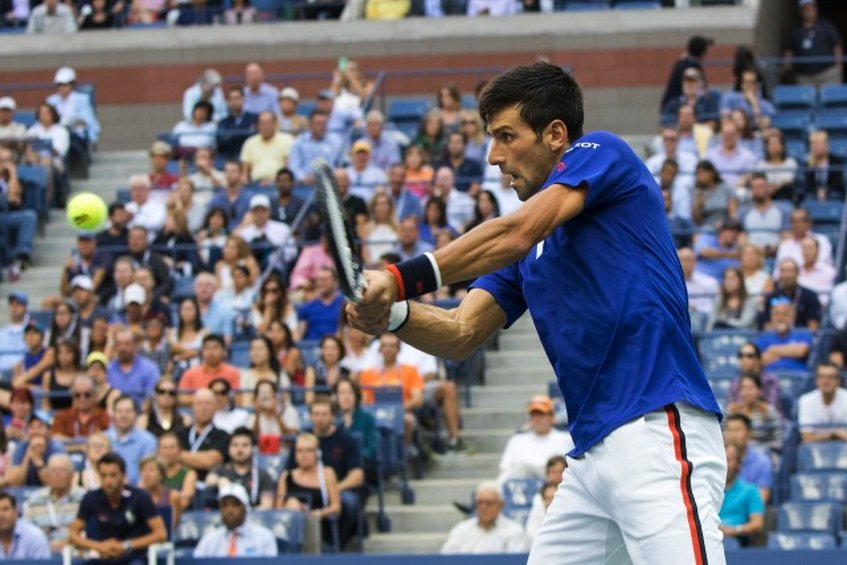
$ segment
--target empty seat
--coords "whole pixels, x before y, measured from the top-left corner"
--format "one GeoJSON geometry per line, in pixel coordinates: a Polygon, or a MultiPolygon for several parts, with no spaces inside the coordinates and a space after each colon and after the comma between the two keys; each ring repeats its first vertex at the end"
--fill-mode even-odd
{"type": "Polygon", "coordinates": [[[820,87],[820,106],[825,109],[838,108],[847,108],[847,86],[839,84],[831,84],[829,85],[824,85],[820,87]]]}
{"type": "Polygon", "coordinates": [[[798,471],[806,472],[813,471],[847,471],[847,443],[836,441],[831,442],[825,442],[805,443],[799,446],[797,460],[798,471]]]}
{"type": "Polygon", "coordinates": [[[743,331],[719,331],[700,336],[698,340],[698,348],[703,366],[709,374],[717,373],[726,374],[738,365],[737,356],[738,349],[746,342],[755,338],[755,332],[743,331]]]}
{"type": "Polygon", "coordinates": [[[836,156],[847,159],[847,139],[841,138],[830,139],[829,145],[830,153],[836,156]]]}
{"type": "Polygon", "coordinates": [[[719,402],[723,402],[729,395],[733,378],[729,376],[721,376],[719,377],[709,376],[708,381],[715,397],[717,398],[719,402]]]}
{"type": "Polygon", "coordinates": [[[303,513],[295,510],[265,510],[257,511],[253,510],[250,515],[250,519],[268,528],[276,537],[279,553],[301,553],[304,541],[305,518],[303,513]]]}
{"type": "Polygon", "coordinates": [[[802,139],[791,139],[786,141],[786,149],[789,156],[793,158],[799,163],[804,161],[808,152],[806,145],[806,141],[802,139]]]}
{"type": "Polygon", "coordinates": [[[520,525],[525,527],[532,508],[505,505],[501,513],[506,517],[519,523],[520,525]]]}
{"type": "Polygon", "coordinates": [[[847,110],[842,109],[840,110],[826,112],[818,115],[815,120],[815,125],[816,129],[827,131],[831,137],[842,137],[847,136],[847,110]]]}
{"type": "Polygon", "coordinates": [[[838,531],[843,516],[840,504],[825,502],[790,502],[784,504],[780,507],[777,522],[777,530],[781,532],[798,533],[829,533],[833,535],[838,531]]]}
{"type": "Polygon", "coordinates": [[[814,86],[806,85],[791,85],[789,86],[778,86],[774,89],[773,96],[773,102],[778,110],[797,109],[811,110],[815,106],[816,100],[816,94],[814,86]]]}
{"type": "Polygon", "coordinates": [[[811,123],[810,115],[804,112],[796,113],[797,112],[787,113],[782,112],[773,117],[772,126],[782,131],[785,137],[789,139],[805,140],[807,136],[811,123]]]}
{"type": "Polygon", "coordinates": [[[388,120],[396,122],[419,122],[432,104],[430,99],[426,98],[415,98],[411,99],[399,99],[391,101],[388,107],[388,120]]]}
{"type": "Polygon", "coordinates": [[[229,348],[229,363],[239,368],[248,368],[250,365],[250,341],[243,341],[241,342],[233,342],[229,348]]]}
{"type": "Polygon", "coordinates": [[[787,550],[812,550],[831,549],[837,547],[835,536],[830,534],[796,533],[790,534],[773,532],[769,536],[767,546],[770,549],[787,550]]]}
{"type": "Polygon", "coordinates": [[[199,510],[197,511],[188,511],[182,514],[177,528],[174,534],[174,541],[179,546],[195,546],[206,532],[211,531],[221,523],[220,512],[199,510]]]}
{"type": "Polygon", "coordinates": [[[609,0],[589,0],[587,1],[584,0],[580,1],[564,1],[564,11],[594,11],[611,9],[610,8],[609,0]]]}
{"type": "Polygon", "coordinates": [[[847,473],[840,472],[832,473],[797,473],[791,477],[790,495],[791,501],[828,501],[847,502],[847,473]]]}
{"type": "Polygon", "coordinates": [[[539,479],[511,479],[503,483],[502,487],[504,503],[507,506],[525,508],[531,508],[533,496],[538,493],[544,482],[539,479]]]}
{"type": "Polygon", "coordinates": [[[614,8],[619,9],[661,9],[661,2],[657,1],[629,0],[614,0],[614,8]]]}
{"type": "Polygon", "coordinates": [[[808,213],[812,222],[816,227],[822,224],[827,224],[836,226],[840,225],[844,206],[843,202],[833,201],[808,201],[803,203],[803,207],[808,213]]]}

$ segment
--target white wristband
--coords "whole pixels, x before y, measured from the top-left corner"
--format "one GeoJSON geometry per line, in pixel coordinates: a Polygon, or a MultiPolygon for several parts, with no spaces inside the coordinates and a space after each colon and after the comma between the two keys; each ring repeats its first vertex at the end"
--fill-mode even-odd
{"type": "Polygon", "coordinates": [[[424,255],[429,259],[433,269],[437,285],[437,289],[439,289],[443,286],[441,272],[440,274],[440,269],[434,256],[432,252],[425,252],[424,255]]]}
{"type": "Polygon", "coordinates": [[[401,328],[408,319],[410,310],[408,301],[404,301],[400,302],[396,302],[391,306],[388,326],[386,331],[394,332],[401,328]]]}

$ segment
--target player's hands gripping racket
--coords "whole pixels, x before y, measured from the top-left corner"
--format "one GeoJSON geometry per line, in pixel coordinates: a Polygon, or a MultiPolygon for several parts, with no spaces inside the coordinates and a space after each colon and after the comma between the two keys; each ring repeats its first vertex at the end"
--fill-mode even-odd
{"type": "Polygon", "coordinates": [[[342,293],[348,300],[358,303],[362,300],[365,289],[365,279],[362,273],[362,262],[353,232],[345,212],[338,189],[333,170],[325,160],[319,159],[312,163],[312,170],[315,181],[315,195],[318,208],[321,216],[322,226],[330,241],[330,254],[335,264],[342,293]]]}

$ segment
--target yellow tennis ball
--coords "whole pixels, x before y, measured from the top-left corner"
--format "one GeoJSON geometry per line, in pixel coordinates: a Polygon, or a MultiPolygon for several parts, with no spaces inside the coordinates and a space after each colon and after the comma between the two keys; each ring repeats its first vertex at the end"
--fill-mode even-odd
{"type": "Polygon", "coordinates": [[[106,203],[98,195],[91,193],[81,193],[73,196],[68,202],[66,208],[67,217],[70,224],[74,227],[81,230],[92,231],[97,230],[102,226],[108,215],[108,209],[106,203]]]}

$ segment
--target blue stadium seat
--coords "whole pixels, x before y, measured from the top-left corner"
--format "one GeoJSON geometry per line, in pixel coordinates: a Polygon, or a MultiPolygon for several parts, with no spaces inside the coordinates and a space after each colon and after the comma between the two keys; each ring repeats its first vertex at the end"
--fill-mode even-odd
{"type": "Polygon", "coordinates": [[[568,1],[564,2],[564,11],[597,11],[610,9],[609,0],[592,0],[587,1],[568,1]]]}
{"type": "Polygon", "coordinates": [[[502,486],[502,491],[504,503],[507,507],[524,508],[531,508],[533,497],[537,494],[544,483],[541,479],[509,479],[502,486]]]}
{"type": "Polygon", "coordinates": [[[847,139],[841,138],[834,138],[829,140],[829,144],[830,152],[834,155],[843,158],[847,159],[847,139]]]}
{"type": "Polygon", "coordinates": [[[832,473],[797,473],[791,477],[790,492],[790,500],[795,501],[833,501],[847,503],[847,473],[840,472],[832,473]]]}
{"type": "Polygon", "coordinates": [[[307,117],[315,110],[317,106],[316,102],[312,101],[301,101],[297,104],[296,114],[307,117]]]}
{"type": "Polygon", "coordinates": [[[229,348],[229,363],[239,368],[249,368],[250,364],[250,354],[249,356],[250,345],[250,341],[240,341],[238,342],[233,342],[229,348]]]}
{"type": "Polygon", "coordinates": [[[126,203],[130,202],[131,198],[131,194],[129,189],[118,189],[116,191],[115,202],[126,204],[126,203]]]}
{"type": "Polygon", "coordinates": [[[478,103],[477,105],[477,100],[474,94],[466,94],[462,94],[461,103],[463,109],[477,109],[478,103]]]}
{"type": "Polygon", "coordinates": [[[38,165],[18,165],[17,168],[18,177],[24,192],[23,207],[36,211],[41,219],[46,219],[48,212],[48,204],[46,200],[47,194],[48,172],[46,167],[38,165]]]}
{"type": "Polygon", "coordinates": [[[525,527],[531,510],[530,507],[511,506],[505,505],[502,510],[502,514],[506,517],[519,523],[520,525],[525,527]]]}
{"type": "Polygon", "coordinates": [[[786,149],[789,156],[794,158],[799,163],[805,161],[808,151],[805,140],[795,139],[786,140],[786,149]]]}
{"type": "Polygon", "coordinates": [[[847,136],[847,109],[840,109],[819,114],[815,120],[815,128],[819,130],[826,130],[831,137],[843,137],[847,136]]]}
{"type": "Polygon", "coordinates": [[[614,0],[614,9],[623,9],[627,10],[634,9],[662,9],[662,4],[658,1],[628,0],[614,0]]]}
{"type": "Polygon", "coordinates": [[[53,312],[48,310],[33,310],[29,312],[29,319],[36,322],[39,325],[46,330],[50,328],[52,324],[53,312]]]}
{"type": "Polygon", "coordinates": [[[296,344],[300,351],[305,366],[314,366],[319,360],[319,341],[302,340],[296,344]]]}
{"type": "Polygon", "coordinates": [[[829,533],[833,535],[839,530],[842,520],[842,510],[839,504],[824,502],[790,502],[780,505],[777,521],[777,531],[792,533],[829,533]]]}
{"type": "Polygon", "coordinates": [[[756,339],[756,332],[748,331],[715,331],[708,334],[703,335],[698,338],[698,348],[703,366],[709,374],[718,373],[725,374],[738,366],[737,355],[738,350],[745,342],[756,339]]]}
{"type": "Polygon", "coordinates": [[[432,101],[427,98],[407,98],[393,100],[389,103],[388,110],[388,120],[398,123],[407,123],[412,122],[417,124],[432,105],[432,101]]]}
{"type": "Polygon", "coordinates": [[[830,534],[798,533],[790,534],[785,533],[771,532],[768,538],[767,548],[777,550],[811,550],[832,549],[837,547],[835,536],[830,534]]]}
{"type": "Polygon", "coordinates": [[[283,452],[277,455],[259,454],[256,455],[256,463],[258,467],[267,471],[275,481],[278,479],[281,472],[285,467],[288,457],[287,453],[283,451],[283,452]]]}
{"type": "Polygon", "coordinates": [[[220,514],[219,512],[201,510],[186,511],[182,514],[177,528],[174,534],[174,541],[177,546],[184,547],[191,547],[197,544],[202,536],[207,532],[212,530],[221,523],[220,514]]]}
{"type": "Polygon", "coordinates": [[[840,84],[828,84],[820,87],[819,95],[820,101],[820,107],[824,109],[841,108],[847,108],[847,86],[840,84]]]}
{"type": "Polygon", "coordinates": [[[808,213],[813,223],[816,227],[822,224],[836,225],[840,225],[843,212],[844,203],[836,201],[823,201],[810,200],[803,203],[803,207],[808,213]]]}
{"type": "Polygon", "coordinates": [[[278,549],[281,554],[291,554],[300,553],[303,547],[305,527],[305,518],[302,512],[291,510],[263,510],[251,512],[250,519],[268,528],[274,535],[277,541],[278,549]]]}
{"type": "Polygon", "coordinates": [[[41,487],[18,486],[20,487],[8,487],[3,490],[14,497],[16,501],[16,506],[18,515],[22,515],[24,506],[29,495],[41,487]]]}
{"type": "Polygon", "coordinates": [[[734,375],[729,375],[715,376],[709,375],[708,381],[715,396],[719,403],[723,403],[729,395],[732,382],[734,379],[734,375]]]}
{"type": "Polygon", "coordinates": [[[792,85],[790,86],[778,86],[774,89],[772,98],[774,104],[779,111],[800,109],[803,110],[810,110],[816,105],[816,92],[814,86],[806,85],[792,85]]]}
{"type": "Polygon", "coordinates": [[[830,442],[823,442],[805,443],[799,446],[797,457],[797,465],[798,471],[806,472],[815,471],[819,472],[832,471],[847,471],[847,443],[839,441],[834,441],[830,442]]]}
{"type": "Polygon", "coordinates": [[[414,493],[410,487],[406,459],[406,449],[404,439],[404,410],[402,404],[370,404],[361,407],[373,416],[376,421],[380,441],[377,456],[377,471],[383,484],[387,484],[388,478],[399,477],[399,483],[403,504],[410,504],[414,503],[414,493]]]}
{"type": "Polygon", "coordinates": [[[809,114],[805,112],[782,112],[773,117],[772,126],[782,131],[786,139],[805,140],[807,136],[811,123],[811,118],[809,114]]]}
{"type": "Polygon", "coordinates": [[[173,301],[178,302],[185,298],[190,298],[195,296],[194,287],[194,277],[180,277],[174,279],[173,301]]]}

